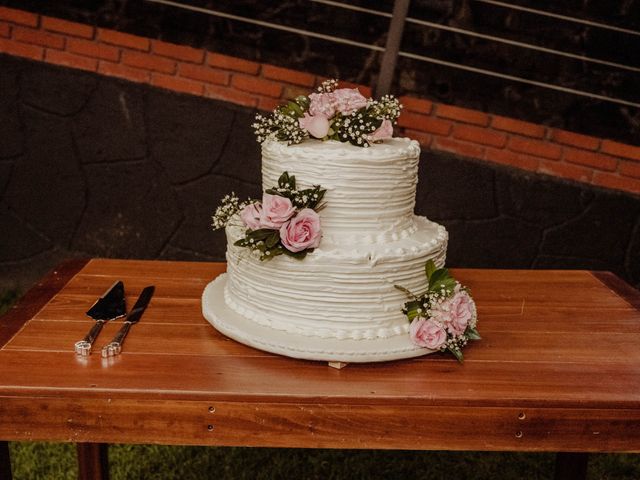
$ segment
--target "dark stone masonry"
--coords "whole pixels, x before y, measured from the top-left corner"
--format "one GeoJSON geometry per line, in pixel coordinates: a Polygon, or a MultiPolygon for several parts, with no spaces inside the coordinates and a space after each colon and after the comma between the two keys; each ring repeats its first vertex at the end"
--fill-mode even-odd
{"type": "MultiPolygon", "coordinates": [[[[188,96],[87,73],[0,55],[0,222],[5,232],[0,236],[0,288],[25,288],[64,258],[80,256],[207,261],[224,259],[225,241],[222,233],[210,231],[211,215],[220,197],[233,190],[241,197],[260,195],[260,152],[250,127],[255,112],[229,104],[188,96]]],[[[640,198],[625,194],[442,154],[426,152],[422,157],[416,212],[444,224],[450,232],[449,266],[505,268],[581,268],[613,271],[636,286],[640,286],[640,198]]]]}

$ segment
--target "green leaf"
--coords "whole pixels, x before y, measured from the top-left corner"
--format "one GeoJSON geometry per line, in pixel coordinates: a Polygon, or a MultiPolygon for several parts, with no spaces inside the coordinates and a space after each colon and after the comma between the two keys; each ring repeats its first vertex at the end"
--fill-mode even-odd
{"type": "Polygon", "coordinates": [[[269,260],[274,257],[280,255],[284,253],[284,249],[281,245],[277,245],[273,248],[267,250],[266,246],[263,245],[261,249],[259,250],[263,253],[262,254],[260,258],[261,261],[269,260]],[[266,253],[268,250],[269,254],[267,255],[266,253]]]}
{"type": "Polygon", "coordinates": [[[288,182],[289,184],[289,175],[287,171],[286,171],[282,173],[278,180],[278,186],[281,188],[285,188],[285,186],[288,182]]]}
{"type": "Polygon", "coordinates": [[[410,302],[405,303],[405,311],[409,321],[411,321],[415,318],[421,316],[423,308],[422,305],[422,301],[417,300],[410,302]]]}
{"type": "Polygon", "coordinates": [[[456,285],[456,281],[450,277],[440,281],[433,285],[430,285],[429,290],[430,292],[437,293],[444,289],[445,293],[447,296],[452,294],[456,285]]]}
{"type": "MultiPolygon", "coordinates": [[[[278,187],[281,188],[286,188],[291,190],[295,190],[296,185],[295,184],[295,176],[290,176],[286,171],[281,174],[278,180],[278,187]]],[[[283,194],[281,193],[276,193],[281,195],[283,194]]],[[[269,189],[272,190],[274,189],[269,189]]]]}
{"type": "Polygon", "coordinates": [[[476,328],[467,328],[465,335],[469,340],[481,340],[481,337],[479,333],[476,328]]]}
{"type": "Polygon", "coordinates": [[[417,300],[417,297],[411,291],[406,288],[399,285],[394,285],[396,284],[392,285],[398,290],[404,293],[408,298],[412,299],[417,300]]]}
{"type": "Polygon", "coordinates": [[[430,259],[425,264],[425,271],[428,282],[429,281],[433,273],[433,272],[437,270],[437,267],[434,261],[430,259]]]}
{"type": "Polygon", "coordinates": [[[264,192],[272,195],[275,195],[290,199],[293,203],[295,199],[295,195],[294,192],[290,190],[280,191],[274,188],[272,188],[265,190],[266,191],[264,192]]]}
{"type": "Polygon", "coordinates": [[[278,230],[262,228],[264,229],[251,230],[247,231],[246,236],[247,239],[252,239],[257,242],[260,241],[266,241],[267,238],[273,234],[273,232],[277,232],[278,230]]]}
{"type": "Polygon", "coordinates": [[[249,246],[248,239],[244,238],[243,238],[234,242],[234,245],[244,247],[249,246]]]}
{"type": "Polygon", "coordinates": [[[288,250],[285,248],[283,248],[283,253],[298,260],[300,260],[304,259],[309,252],[313,251],[313,249],[309,249],[298,252],[292,252],[288,250]]]}
{"type": "Polygon", "coordinates": [[[289,101],[287,105],[292,114],[298,118],[303,116],[304,114],[303,110],[299,104],[293,101],[289,101]]]}
{"type": "Polygon", "coordinates": [[[429,285],[428,289],[433,292],[437,292],[444,288],[447,294],[450,294],[454,289],[456,285],[455,279],[449,275],[448,269],[444,268],[435,270],[432,274],[429,281],[429,285]]]}
{"type": "Polygon", "coordinates": [[[297,97],[296,96],[295,101],[304,111],[308,110],[310,103],[310,101],[308,97],[303,95],[301,95],[297,97]]]}
{"type": "Polygon", "coordinates": [[[448,347],[447,350],[454,355],[459,362],[460,363],[464,363],[463,355],[461,350],[456,346],[452,347],[448,347]]]}
{"type": "MultiPolygon", "coordinates": [[[[320,201],[322,200],[326,191],[320,188],[320,186],[315,186],[312,188],[298,191],[298,195],[296,198],[297,202],[295,202],[296,206],[303,208],[310,208],[315,210],[320,201]],[[304,202],[301,199],[306,196],[308,201],[304,202]],[[313,198],[315,194],[317,198],[313,198]]],[[[294,200],[293,196],[291,199],[294,200]]]]}
{"type": "Polygon", "coordinates": [[[273,230],[271,235],[265,239],[265,241],[266,247],[270,249],[274,247],[280,240],[280,238],[279,231],[275,230],[273,230]]]}
{"type": "Polygon", "coordinates": [[[318,196],[319,197],[315,200],[315,204],[314,207],[318,205],[323,199],[326,193],[326,189],[323,189],[319,187],[321,186],[316,186],[317,191],[315,192],[318,196]]]}
{"type": "Polygon", "coordinates": [[[429,280],[429,286],[435,285],[440,282],[444,281],[449,275],[448,274],[448,270],[445,268],[441,268],[433,271],[431,273],[429,280]]]}

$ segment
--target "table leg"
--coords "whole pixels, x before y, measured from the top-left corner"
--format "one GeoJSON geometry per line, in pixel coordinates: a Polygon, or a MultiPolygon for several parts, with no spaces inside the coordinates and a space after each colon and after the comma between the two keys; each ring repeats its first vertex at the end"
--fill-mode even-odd
{"type": "Polygon", "coordinates": [[[0,478],[10,480],[12,479],[12,475],[8,442],[6,441],[0,441],[0,478]]]}
{"type": "Polygon", "coordinates": [[[589,454],[580,452],[558,452],[556,456],[556,461],[554,479],[557,480],[585,480],[586,478],[589,454]]]}
{"type": "Polygon", "coordinates": [[[108,445],[103,443],[77,443],[78,475],[79,480],[108,480],[109,476],[108,461],[108,445]]]}

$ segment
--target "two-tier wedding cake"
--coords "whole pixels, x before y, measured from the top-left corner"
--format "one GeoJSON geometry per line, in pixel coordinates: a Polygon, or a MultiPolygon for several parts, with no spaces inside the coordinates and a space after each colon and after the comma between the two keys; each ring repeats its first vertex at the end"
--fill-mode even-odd
{"type": "Polygon", "coordinates": [[[265,194],[262,200],[239,203],[238,199],[227,197],[226,205],[218,209],[214,222],[227,228],[227,272],[208,284],[202,299],[204,316],[215,328],[235,340],[263,350],[304,359],[350,362],[371,362],[413,357],[432,352],[412,336],[404,307],[407,298],[405,292],[423,292],[425,284],[425,265],[430,259],[437,268],[444,265],[448,237],[445,228],[414,213],[420,147],[417,142],[406,138],[391,138],[390,122],[398,117],[397,100],[388,97],[384,100],[396,102],[386,109],[354,96],[350,110],[334,98],[325,117],[331,119],[329,128],[323,123],[319,129],[309,123],[318,115],[318,96],[338,92],[334,87],[295,102],[303,111],[290,107],[301,131],[293,130],[294,142],[283,133],[281,121],[274,120],[261,117],[255,127],[262,144],[262,183],[265,194]],[[369,124],[358,137],[359,124],[369,124]],[[356,132],[344,141],[354,123],[356,132]],[[364,113],[358,125],[357,112],[364,113]],[[344,118],[355,117],[345,126],[344,118]],[[367,109],[378,117],[367,117],[367,109]]]}

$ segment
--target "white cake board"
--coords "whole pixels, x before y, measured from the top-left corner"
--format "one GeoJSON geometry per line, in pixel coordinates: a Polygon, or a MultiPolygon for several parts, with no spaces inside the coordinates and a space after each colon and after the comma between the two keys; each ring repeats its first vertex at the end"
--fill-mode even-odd
{"type": "Polygon", "coordinates": [[[388,361],[411,358],[433,353],[432,350],[418,347],[411,343],[409,335],[401,335],[388,338],[364,339],[359,340],[313,337],[278,330],[253,322],[229,308],[224,299],[224,291],[227,281],[227,274],[221,274],[204,289],[202,300],[203,315],[218,331],[239,342],[261,350],[295,358],[331,362],[359,363],[388,361]]]}

